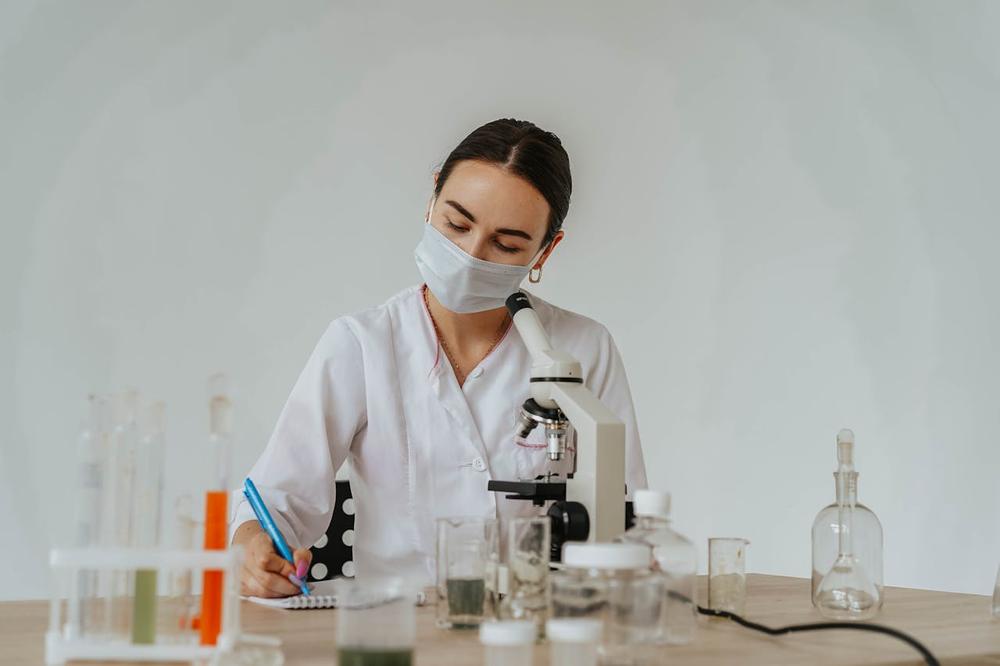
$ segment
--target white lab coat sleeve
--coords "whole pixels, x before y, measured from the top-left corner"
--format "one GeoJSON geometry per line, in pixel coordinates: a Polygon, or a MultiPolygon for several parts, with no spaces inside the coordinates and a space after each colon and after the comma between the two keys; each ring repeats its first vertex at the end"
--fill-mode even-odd
{"type": "MultiPolygon", "coordinates": [[[[335,483],[337,471],[348,455],[353,440],[367,422],[365,375],[361,347],[354,332],[342,317],[333,321],[321,337],[295,384],[281,412],[269,442],[249,473],[278,527],[293,548],[311,546],[327,530],[335,505],[335,483]]],[[[233,492],[234,507],[230,524],[230,539],[239,525],[256,517],[240,490],[233,492]]]]}
{"type": "Polygon", "coordinates": [[[588,377],[588,385],[598,398],[604,404],[626,424],[626,471],[627,499],[631,500],[634,490],[647,488],[647,478],[635,412],[628,380],[621,356],[611,334],[604,328],[600,343],[599,360],[592,377],[588,377]]]}

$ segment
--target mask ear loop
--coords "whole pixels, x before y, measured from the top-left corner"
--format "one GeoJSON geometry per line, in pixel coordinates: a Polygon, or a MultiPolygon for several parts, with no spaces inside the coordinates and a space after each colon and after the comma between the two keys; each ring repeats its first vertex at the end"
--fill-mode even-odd
{"type": "MultiPolygon", "coordinates": [[[[541,280],[543,267],[536,268],[532,267],[529,271],[528,279],[530,283],[535,284],[539,283],[541,280]],[[535,272],[537,269],[537,276],[535,272]]],[[[534,257],[530,265],[532,265],[537,262],[540,257],[544,255],[548,245],[540,250],[539,254],[534,257]]],[[[551,244],[551,240],[549,244],[551,244]]]]}

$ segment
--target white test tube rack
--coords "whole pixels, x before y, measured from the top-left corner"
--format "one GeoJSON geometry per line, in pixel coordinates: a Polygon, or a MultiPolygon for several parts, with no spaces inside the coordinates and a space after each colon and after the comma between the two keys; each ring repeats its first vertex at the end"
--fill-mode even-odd
{"type": "Polygon", "coordinates": [[[239,575],[243,559],[243,548],[238,546],[225,550],[176,550],[121,548],[94,548],[54,549],[50,551],[50,565],[56,577],[60,571],[69,571],[69,595],[64,600],[57,585],[53,585],[53,594],[50,600],[49,628],[46,634],[45,652],[47,664],[62,664],[69,660],[196,662],[212,660],[221,654],[234,651],[238,642],[280,646],[279,639],[260,636],[240,635],[239,575]],[[225,571],[221,626],[216,645],[199,645],[197,639],[197,632],[191,631],[191,643],[168,642],[148,644],[133,644],[122,638],[76,637],[70,618],[79,617],[80,603],[78,578],[83,571],[155,570],[159,572],[190,570],[194,576],[206,570],[220,570],[225,571]],[[64,619],[62,612],[64,601],[67,612],[64,619]]]}

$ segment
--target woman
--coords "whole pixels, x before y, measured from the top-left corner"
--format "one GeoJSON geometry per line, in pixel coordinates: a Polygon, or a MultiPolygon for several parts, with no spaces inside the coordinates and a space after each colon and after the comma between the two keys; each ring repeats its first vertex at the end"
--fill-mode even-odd
{"type": "MultiPolygon", "coordinates": [[[[394,572],[427,583],[434,581],[435,519],[446,516],[477,515],[501,518],[538,512],[530,503],[508,500],[487,490],[487,480],[529,478],[550,471],[565,473],[572,459],[549,466],[541,427],[524,440],[513,436],[514,416],[529,394],[530,358],[503,303],[527,275],[532,283],[540,281],[543,267],[561,240],[571,192],[570,161],[558,138],[528,122],[502,118],[476,129],[457,146],[436,174],[416,261],[424,283],[404,290],[379,307],[335,319],[325,331],[293,388],[269,443],[249,474],[295,552],[296,568],[278,556],[243,498],[237,492],[232,541],[248,549],[241,591],[261,597],[297,594],[296,577],[304,577],[311,557],[308,547],[326,532],[335,504],[335,474],[349,458],[352,490],[356,502],[354,558],[359,576],[394,572]]],[[[528,295],[555,347],[567,351],[581,362],[589,389],[625,423],[627,491],[646,487],[646,477],[628,382],[618,351],[608,331],[599,323],[528,295]]]]}

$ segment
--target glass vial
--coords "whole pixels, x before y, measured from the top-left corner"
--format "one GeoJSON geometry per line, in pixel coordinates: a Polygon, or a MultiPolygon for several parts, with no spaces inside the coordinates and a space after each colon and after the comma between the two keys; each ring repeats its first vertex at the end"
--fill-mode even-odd
{"type": "Polygon", "coordinates": [[[709,538],[708,592],[710,609],[726,611],[742,616],[745,612],[746,590],[746,551],[750,542],[743,538],[709,538]]]}
{"type": "Polygon", "coordinates": [[[479,636],[485,650],[485,666],[532,666],[533,658],[533,646],[536,639],[537,630],[534,622],[525,620],[493,620],[481,624],[479,636]]]}

